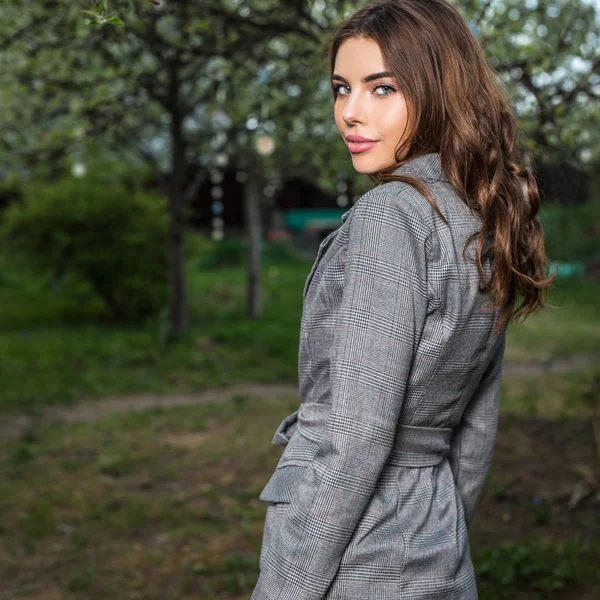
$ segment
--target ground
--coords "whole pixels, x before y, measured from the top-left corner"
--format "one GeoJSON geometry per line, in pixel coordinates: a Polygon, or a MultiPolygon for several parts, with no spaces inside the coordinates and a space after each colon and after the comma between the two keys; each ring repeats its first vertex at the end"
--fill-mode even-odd
{"type": "MultiPolygon", "coordinates": [[[[269,443],[278,422],[298,404],[295,385],[248,385],[191,396],[163,398],[155,396],[113,398],[64,408],[51,407],[36,416],[11,416],[13,426],[20,421],[21,430],[12,435],[0,457],[2,480],[0,487],[0,581],[11,582],[0,597],[34,600],[83,598],[247,599],[255,581],[265,505],[256,498],[282,451],[269,443]]],[[[594,468],[596,457],[590,418],[554,419],[509,414],[501,416],[494,460],[470,536],[482,599],[597,599],[600,582],[593,566],[600,562],[600,519],[598,505],[588,498],[571,511],[567,505],[574,486],[583,478],[576,465],[594,468]]]]}

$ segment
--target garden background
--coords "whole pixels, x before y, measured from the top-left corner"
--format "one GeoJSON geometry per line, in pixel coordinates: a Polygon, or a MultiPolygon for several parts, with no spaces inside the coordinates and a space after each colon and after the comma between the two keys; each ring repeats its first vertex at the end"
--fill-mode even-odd
{"type": "MultiPolygon", "coordinates": [[[[282,451],[271,443],[273,430],[298,404],[297,359],[303,286],[315,256],[302,252],[271,216],[289,181],[310,181],[343,208],[371,186],[367,178],[355,173],[334,124],[326,61],[320,48],[334,25],[362,3],[346,1],[206,0],[77,0],[3,0],[0,16],[0,434],[0,599],[248,599],[255,582],[266,505],[257,499],[282,451]],[[227,173],[240,184],[240,194],[227,194],[227,173]]],[[[592,0],[468,0],[457,3],[479,38],[521,121],[530,164],[539,175],[548,254],[559,274],[548,298],[553,305],[508,329],[502,391],[502,408],[495,456],[470,537],[481,599],[590,599],[600,597],[600,315],[600,247],[598,241],[600,218],[600,5],[592,0]]]]}

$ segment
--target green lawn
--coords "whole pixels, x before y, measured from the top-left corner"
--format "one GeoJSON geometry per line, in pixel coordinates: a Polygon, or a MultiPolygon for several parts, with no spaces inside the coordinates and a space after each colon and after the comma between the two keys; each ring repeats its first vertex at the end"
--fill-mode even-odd
{"type": "Polygon", "coordinates": [[[167,394],[191,392],[238,382],[294,382],[296,378],[302,287],[310,266],[306,262],[280,267],[268,267],[264,269],[265,310],[260,319],[253,321],[245,316],[245,275],[239,268],[202,273],[190,269],[190,299],[193,329],[188,337],[175,344],[165,343],[166,324],[164,317],[150,324],[127,327],[104,324],[98,305],[84,296],[86,302],[49,289],[25,276],[6,277],[0,284],[0,378],[4,386],[0,398],[0,410],[31,410],[51,404],[69,404],[82,398],[148,392],[167,394]]]}
{"type": "Polygon", "coordinates": [[[556,307],[545,307],[532,315],[522,323],[511,324],[507,333],[507,360],[519,361],[535,359],[540,360],[571,357],[578,354],[592,353],[596,354],[600,352],[600,312],[598,308],[598,299],[600,295],[600,281],[582,277],[570,277],[555,280],[555,286],[548,295],[548,302],[556,307]]]}
{"type": "MultiPolygon", "coordinates": [[[[26,271],[13,265],[5,257],[0,259],[0,352],[1,410],[33,411],[47,405],[72,403],[86,397],[99,398],[109,395],[144,393],[172,394],[189,393],[239,382],[297,382],[297,358],[303,286],[312,262],[302,261],[266,266],[263,271],[264,293],[264,314],[254,322],[245,315],[245,273],[239,268],[201,270],[191,264],[188,270],[193,329],[186,339],[169,346],[165,341],[166,317],[145,325],[117,327],[104,322],[99,304],[83,292],[74,294],[51,288],[27,275],[26,271]]],[[[549,298],[559,309],[546,308],[523,323],[510,325],[508,333],[507,362],[533,361],[600,352],[600,328],[596,300],[600,295],[600,282],[579,278],[560,280],[549,298]]]]}

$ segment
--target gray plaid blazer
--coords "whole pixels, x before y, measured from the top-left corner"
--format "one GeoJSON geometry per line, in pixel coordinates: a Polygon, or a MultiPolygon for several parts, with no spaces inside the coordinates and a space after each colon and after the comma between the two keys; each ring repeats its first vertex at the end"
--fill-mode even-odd
{"type": "MultiPolygon", "coordinates": [[[[271,442],[285,447],[277,466],[258,498],[268,503],[260,557],[260,574],[250,600],[360,600],[477,599],[477,592],[467,533],[492,457],[496,434],[506,328],[498,337],[492,331],[499,314],[484,309],[472,244],[463,258],[465,239],[482,224],[455,192],[442,168],[440,154],[428,154],[409,161],[395,172],[417,175],[429,189],[449,224],[445,225],[425,197],[408,184],[397,182],[382,183],[362,196],[342,217],[342,225],[323,240],[305,285],[299,349],[299,408],[280,423],[271,442]]],[[[487,276],[493,265],[483,262],[487,276]]]]}

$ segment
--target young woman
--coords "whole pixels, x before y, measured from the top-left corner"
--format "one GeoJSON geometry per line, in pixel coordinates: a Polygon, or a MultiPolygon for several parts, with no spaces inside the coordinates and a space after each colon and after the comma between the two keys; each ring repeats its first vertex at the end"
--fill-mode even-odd
{"type": "Polygon", "coordinates": [[[259,497],[268,503],[260,561],[260,574],[251,600],[464,600],[478,598],[467,533],[494,452],[506,325],[542,306],[551,281],[538,212],[539,198],[533,176],[515,161],[517,124],[480,46],[459,11],[443,0],[382,0],[365,6],[336,28],[329,46],[336,123],[356,169],[378,184],[345,213],[341,227],[324,239],[305,285],[299,355],[300,407],[279,425],[272,442],[286,446],[278,465],[259,497]]]}

